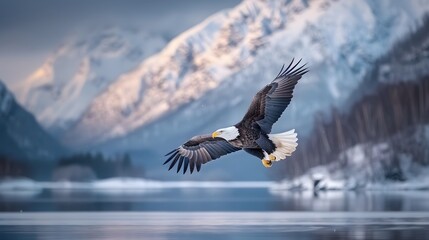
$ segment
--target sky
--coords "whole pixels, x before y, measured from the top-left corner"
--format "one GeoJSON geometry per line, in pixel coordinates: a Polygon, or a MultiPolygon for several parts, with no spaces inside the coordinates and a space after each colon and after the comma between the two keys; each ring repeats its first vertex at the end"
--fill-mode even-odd
{"type": "Polygon", "coordinates": [[[169,39],[197,24],[215,12],[237,5],[241,1],[235,0],[134,0],[46,0],[29,1],[25,0],[0,0],[0,78],[10,87],[22,80],[43,63],[43,62],[62,42],[69,35],[77,32],[109,26],[127,26],[138,27],[154,34],[161,34],[169,39]]]}

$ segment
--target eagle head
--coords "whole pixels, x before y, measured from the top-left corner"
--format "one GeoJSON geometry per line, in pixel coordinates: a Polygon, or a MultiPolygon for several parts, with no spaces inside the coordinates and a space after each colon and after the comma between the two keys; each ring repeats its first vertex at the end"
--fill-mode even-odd
{"type": "Polygon", "coordinates": [[[234,126],[230,127],[224,128],[219,129],[212,133],[212,137],[215,138],[217,137],[222,138],[228,141],[230,141],[236,139],[239,135],[239,129],[234,126]]]}

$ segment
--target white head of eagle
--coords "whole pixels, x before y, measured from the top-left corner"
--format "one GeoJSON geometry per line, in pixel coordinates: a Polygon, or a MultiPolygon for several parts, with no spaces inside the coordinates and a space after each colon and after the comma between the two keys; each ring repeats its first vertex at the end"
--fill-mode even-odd
{"type": "Polygon", "coordinates": [[[232,127],[223,128],[219,129],[212,133],[212,136],[213,138],[217,137],[222,138],[228,141],[230,141],[236,139],[239,135],[239,130],[234,126],[230,126],[232,127]]]}

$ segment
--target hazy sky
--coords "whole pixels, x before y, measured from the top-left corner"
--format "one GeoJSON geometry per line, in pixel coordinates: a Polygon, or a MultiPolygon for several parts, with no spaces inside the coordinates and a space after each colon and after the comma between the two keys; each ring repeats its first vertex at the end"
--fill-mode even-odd
{"type": "Polygon", "coordinates": [[[162,34],[168,37],[172,37],[200,22],[217,11],[235,6],[241,0],[72,0],[0,0],[0,79],[4,80],[8,85],[12,85],[26,76],[43,62],[49,53],[53,52],[66,36],[74,32],[90,28],[117,25],[137,26],[155,34],[162,34]]]}

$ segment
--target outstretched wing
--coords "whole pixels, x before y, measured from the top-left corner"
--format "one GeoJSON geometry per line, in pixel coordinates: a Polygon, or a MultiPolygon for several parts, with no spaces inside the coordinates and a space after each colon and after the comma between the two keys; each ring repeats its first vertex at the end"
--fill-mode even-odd
{"type": "Polygon", "coordinates": [[[247,112],[240,123],[257,124],[263,132],[270,133],[273,125],[280,117],[289,104],[293,96],[293,90],[298,81],[308,70],[304,65],[297,67],[301,61],[300,59],[293,67],[292,65],[294,61],[294,59],[284,71],[284,65],[275,79],[256,94],[247,112]]]}
{"type": "Polygon", "coordinates": [[[176,149],[172,151],[167,154],[168,158],[164,163],[164,165],[172,161],[170,165],[168,170],[171,170],[178,162],[177,172],[179,172],[183,164],[183,174],[185,174],[189,165],[190,173],[194,171],[195,166],[198,172],[200,171],[201,165],[227,154],[240,150],[240,148],[237,148],[231,145],[229,142],[222,138],[214,138],[210,135],[202,135],[198,136],[195,136],[187,142],[176,149]]]}

